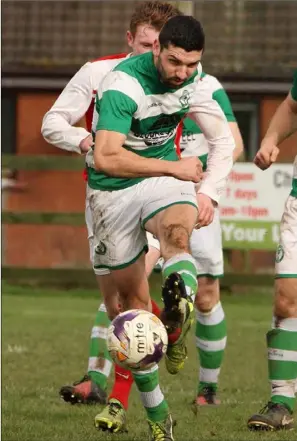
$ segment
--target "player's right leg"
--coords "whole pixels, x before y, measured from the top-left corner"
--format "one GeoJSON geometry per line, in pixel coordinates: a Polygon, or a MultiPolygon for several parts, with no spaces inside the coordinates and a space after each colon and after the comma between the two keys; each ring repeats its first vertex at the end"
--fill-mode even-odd
{"type": "MultiPolygon", "coordinates": [[[[148,281],[145,270],[145,257],[144,253],[147,249],[147,242],[145,233],[140,223],[144,194],[142,190],[142,183],[126,189],[110,192],[88,189],[90,204],[94,221],[94,233],[97,244],[94,263],[96,269],[105,268],[110,269],[120,300],[122,311],[138,308],[150,310],[151,306],[148,281]]],[[[151,433],[153,433],[153,439],[157,439],[155,433],[170,433],[171,419],[167,403],[159,385],[158,364],[153,368],[133,373],[134,380],[140,394],[147,416],[151,433]]],[[[95,426],[98,420],[98,415],[95,419],[95,426]]],[[[168,441],[173,438],[168,437],[168,441]]]]}
{"type": "Polygon", "coordinates": [[[273,328],[267,334],[269,379],[271,384],[271,398],[265,407],[258,413],[253,415],[248,421],[248,427],[252,430],[268,430],[273,431],[281,429],[293,429],[293,413],[296,402],[295,391],[295,384],[297,376],[297,198],[289,195],[281,223],[281,237],[276,256],[276,272],[273,328]]]}
{"type": "Polygon", "coordinates": [[[190,252],[189,239],[197,218],[197,206],[195,189],[193,184],[179,181],[173,178],[166,178],[155,178],[147,185],[151,185],[149,202],[143,211],[143,223],[146,229],[152,232],[158,237],[161,247],[161,253],[165,261],[163,268],[164,285],[162,291],[162,296],[164,303],[164,309],[162,315],[162,319],[167,329],[169,336],[169,342],[166,357],[166,367],[171,374],[175,374],[183,368],[187,353],[185,342],[193,320],[193,300],[197,291],[197,271],[196,264],[190,252]]]}

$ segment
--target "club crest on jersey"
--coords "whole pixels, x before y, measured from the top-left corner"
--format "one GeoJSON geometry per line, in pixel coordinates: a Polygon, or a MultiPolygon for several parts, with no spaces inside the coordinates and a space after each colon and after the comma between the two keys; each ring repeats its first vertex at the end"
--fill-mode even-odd
{"type": "Polygon", "coordinates": [[[184,108],[185,108],[189,106],[189,104],[190,94],[188,90],[184,90],[180,98],[179,99],[180,103],[183,109],[184,108]]]}

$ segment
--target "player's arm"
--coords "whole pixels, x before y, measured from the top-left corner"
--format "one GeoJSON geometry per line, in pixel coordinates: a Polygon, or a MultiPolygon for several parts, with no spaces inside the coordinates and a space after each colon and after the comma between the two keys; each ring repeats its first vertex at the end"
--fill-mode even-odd
{"type": "Polygon", "coordinates": [[[293,87],[285,99],[280,105],[276,111],[271,121],[265,136],[261,144],[260,150],[256,154],[254,161],[259,168],[263,170],[267,169],[270,165],[276,161],[279,153],[279,146],[283,140],[287,138],[293,133],[297,131],[297,71],[296,73],[293,87]]]}
{"type": "Polygon", "coordinates": [[[224,113],[229,124],[229,126],[235,142],[235,148],[233,152],[233,162],[236,162],[239,157],[240,157],[244,150],[244,146],[242,137],[235,117],[230,100],[226,92],[221,85],[218,80],[213,77],[211,79],[217,83],[217,90],[214,92],[213,97],[218,103],[222,109],[224,113]]]}
{"type": "Polygon", "coordinates": [[[86,138],[91,136],[89,132],[83,128],[79,127],[71,127],[75,124],[84,116],[91,103],[93,90],[91,72],[91,63],[86,63],[74,76],[66,86],[50,110],[45,115],[43,119],[41,132],[46,141],[62,149],[81,153],[80,144],[86,138]]]}
{"type": "Polygon", "coordinates": [[[179,160],[175,162],[149,158],[144,158],[130,151],[123,147],[131,127],[133,116],[137,111],[141,104],[143,91],[136,80],[120,72],[112,72],[106,76],[96,102],[96,110],[100,116],[99,116],[95,141],[94,158],[94,164],[96,169],[101,171],[107,175],[126,178],[143,177],[173,176],[185,180],[192,180],[199,183],[201,176],[201,168],[197,162],[192,161],[182,165],[179,160]]]}
{"type": "Polygon", "coordinates": [[[225,187],[227,178],[233,166],[233,154],[235,146],[235,142],[227,120],[221,108],[208,91],[203,85],[203,81],[198,83],[197,91],[193,99],[188,116],[192,118],[201,129],[209,145],[209,152],[206,172],[204,173],[204,177],[198,193],[204,194],[209,197],[212,201],[218,203],[221,195],[225,187]]]}
{"type": "Polygon", "coordinates": [[[239,158],[242,154],[244,150],[244,146],[243,141],[239,127],[237,122],[228,122],[229,126],[235,142],[235,147],[233,153],[233,162],[235,163],[239,158]]]}

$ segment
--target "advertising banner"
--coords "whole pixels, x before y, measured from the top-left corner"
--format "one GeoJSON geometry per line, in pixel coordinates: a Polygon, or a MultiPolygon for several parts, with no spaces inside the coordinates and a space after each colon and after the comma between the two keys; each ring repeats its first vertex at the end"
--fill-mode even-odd
{"type": "Polygon", "coordinates": [[[233,169],[229,177],[225,193],[220,202],[220,215],[221,219],[224,248],[243,249],[276,250],[279,239],[279,226],[283,211],[285,202],[291,190],[292,184],[293,164],[279,164],[271,166],[268,170],[262,171],[256,167],[253,163],[239,163],[234,165],[233,169]]]}

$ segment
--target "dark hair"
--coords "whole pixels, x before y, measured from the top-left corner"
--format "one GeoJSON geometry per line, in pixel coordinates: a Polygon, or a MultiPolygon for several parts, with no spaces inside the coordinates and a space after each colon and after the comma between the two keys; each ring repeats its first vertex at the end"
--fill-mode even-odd
{"type": "Polygon", "coordinates": [[[180,16],[176,16],[168,20],[163,27],[159,35],[159,40],[161,49],[166,48],[171,44],[172,45],[183,49],[188,52],[193,51],[200,51],[204,49],[205,37],[203,29],[199,21],[191,16],[181,15],[180,16]]]}
{"type": "Polygon", "coordinates": [[[153,27],[158,31],[160,31],[166,22],[171,18],[178,15],[182,14],[180,10],[169,3],[156,0],[157,1],[147,1],[138,5],[135,10],[131,18],[130,25],[130,31],[134,37],[138,26],[141,25],[146,24],[153,27]]]}

